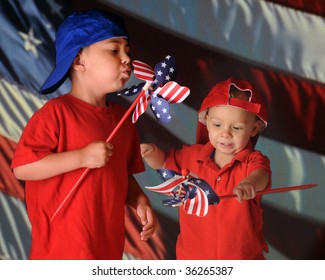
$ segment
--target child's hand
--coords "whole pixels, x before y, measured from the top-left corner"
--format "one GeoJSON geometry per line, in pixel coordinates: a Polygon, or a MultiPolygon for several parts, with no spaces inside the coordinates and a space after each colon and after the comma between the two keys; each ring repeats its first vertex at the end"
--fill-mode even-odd
{"type": "Polygon", "coordinates": [[[247,200],[255,198],[256,194],[256,191],[252,183],[248,182],[242,182],[233,189],[233,193],[237,195],[236,199],[241,203],[243,200],[247,200]]]}
{"type": "Polygon", "coordinates": [[[157,148],[158,147],[154,144],[150,143],[143,143],[145,144],[140,144],[141,157],[142,156],[144,158],[148,156],[152,155],[152,154],[157,148]]]}
{"type": "Polygon", "coordinates": [[[141,204],[137,206],[137,214],[139,217],[142,225],[143,225],[141,234],[140,235],[141,240],[146,241],[151,238],[155,231],[156,223],[156,218],[154,213],[152,209],[149,205],[143,205],[141,204]]]}
{"type": "Polygon", "coordinates": [[[143,143],[145,144],[140,144],[140,149],[141,155],[146,163],[149,167],[155,170],[162,168],[164,168],[165,158],[165,152],[156,145],[152,143],[143,143]]]}
{"type": "Polygon", "coordinates": [[[112,155],[113,151],[113,146],[111,143],[100,141],[96,142],[94,142],[81,149],[81,163],[82,167],[93,168],[99,168],[105,166],[109,159],[112,155]]]}

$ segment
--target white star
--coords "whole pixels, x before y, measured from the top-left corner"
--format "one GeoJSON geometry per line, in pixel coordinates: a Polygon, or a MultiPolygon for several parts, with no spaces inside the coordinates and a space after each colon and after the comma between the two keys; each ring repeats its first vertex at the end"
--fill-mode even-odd
{"type": "Polygon", "coordinates": [[[152,110],[155,111],[155,106],[151,106],[152,110]]]}
{"type": "Polygon", "coordinates": [[[34,33],[31,27],[28,33],[28,34],[18,31],[19,35],[23,38],[24,42],[24,49],[27,51],[31,51],[35,57],[38,57],[37,46],[41,44],[42,44],[42,42],[36,38],[34,37],[34,33]]]}
{"type": "Polygon", "coordinates": [[[165,173],[164,171],[162,175],[164,176],[162,177],[164,177],[168,176],[167,175],[166,171],[165,173]]]}
{"type": "Polygon", "coordinates": [[[159,106],[163,103],[162,102],[160,99],[157,103],[158,107],[159,106]]]}
{"type": "Polygon", "coordinates": [[[166,68],[167,65],[164,61],[161,65],[161,67],[166,68]]]}
{"type": "Polygon", "coordinates": [[[172,57],[169,55],[167,55],[166,58],[168,60],[172,57]]]}
{"type": "Polygon", "coordinates": [[[170,76],[168,75],[164,78],[168,81],[170,80],[170,76]]]}
{"type": "Polygon", "coordinates": [[[173,73],[175,71],[173,67],[171,68],[170,68],[169,72],[173,73]]]}
{"type": "Polygon", "coordinates": [[[167,113],[167,109],[165,107],[162,111],[163,113],[167,113]]]}
{"type": "Polygon", "coordinates": [[[157,73],[158,76],[161,76],[162,75],[162,71],[159,70],[157,73]]]}
{"type": "Polygon", "coordinates": [[[133,89],[133,93],[135,93],[139,91],[137,90],[139,89],[135,88],[133,89]]]}
{"type": "Polygon", "coordinates": [[[157,118],[160,118],[160,114],[158,112],[156,115],[157,118]]]}
{"type": "Polygon", "coordinates": [[[63,18],[63,16],[61,12],[62,6],[57,4],[54,0],[48,0],[48,3],[51,9],[51,13],[54,14],[58,14],[60,18],[63,18]]]}

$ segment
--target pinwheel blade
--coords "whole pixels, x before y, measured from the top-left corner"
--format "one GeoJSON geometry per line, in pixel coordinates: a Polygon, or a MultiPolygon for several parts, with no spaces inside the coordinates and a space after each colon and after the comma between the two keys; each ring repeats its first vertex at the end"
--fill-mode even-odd
{"type": "Polygon", "coordinates": [[[205,216],[208,212],[208,207],[209,205],[207,196],[204,191],[200,188],[195,188],[196,192],[196,194],[193,199],[187,199],[184,203],[184,211],[185,211],[189,214],[195,215],[199,217],[201,217],[205,216]]]}
{"type": "Polygon", "coordinates": [[[145,188],[151,191],[152,191],[167,195],[174,195],[174,189],[184,182],[188,180],[187,179],[182,177],[182,176],[177,175],[173,177],[164,182],[163,183],[156,186],[145,186],[145,188]]]}
{"type": "Polygon", "coordinates": [[[176,63],[175,58],[169,55],[167,55],[165,59],[162,61],[156,64],[154,69],[155,74],[155,78],[152,85],[153,90],[151,91],[158,89],[156,88],[161,87],[164,85],[168,82],[174,80],[176,76],[176,63]]]}
{"type": "Polygon", "coordinates": [[[180,103],[184,101],[190,93],[190,89],[186,87],[182,86],[181,86],[176,82],[171,81],[167,83],[161,88],[158,88],[154,93],[161,96],[170,103],[180,103]]]}
{"type": "Polygon", "coordinates": [[[173,199],[164,200],[163,199],[162,204],[166,206],[178,207],[183,205],[183,201],[178,197],[174,197],[173,199]]]}
{"type": "Polygon", "coordinates": [[[140,93],[142,89],[145,84],[144,82],[140,83],[139,83],[130,87],[124,89],[120,91],[119,91],[117,95],[120,96],[132,96],[140,93]]]}
{"type": "Polygon", "coordinates": [[[167,180],[172,178],[176,175],[180,176],[181,174],[174,171],[174,170],[162,168],[163,169],[158,169],[156,170],[160,177],[162,181],[167,181],[167,180]]]}
{"type": "Polygon", "coordinates": [[[169,104],[164,98],[156,96],[157,97],[152,97],[150,107],[158,122],[166,123],[170,123],[171,121],[171,117],[169,113],[169,104]]]}
{"type": "Polygon", "coordinates": [[[140,96],[138,102],[137,102],[134,110],[132,116],[132,121],[134,124],[137,120],[146,110],[147,109],[150,98],[148,91],[143,91],[140,96]]]}
{"type": "Polygon", "coordinates": [[[155,72],[152,68],[152,67],[145,63],[137,60],[133,60],[132,64],[134,68],[134,75],[139,79],[143,80],[147,82],[153,82],[155,74],[155,72]]]}
{"type": "Polygon", "coordinates": [[[219,203],[220,202],[220,198],[219,197],[209,184],[204,180],[199,178],[190,178],[187,183],[190,184],[192,184],[198,188],[203,190],[206,195],[208,199],[208,204],[211,205],[215,205],[219,203]]]}

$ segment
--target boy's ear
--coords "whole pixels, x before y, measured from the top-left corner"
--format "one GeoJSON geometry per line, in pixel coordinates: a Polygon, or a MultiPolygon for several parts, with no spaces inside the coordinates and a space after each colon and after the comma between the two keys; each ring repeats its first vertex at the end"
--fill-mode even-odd
{"type": "Polygon", "coordinates": [[[84,71],[85,67],[85,65],[81,55],[80,56],[80,52],[79,52],[74,59],[72,64],[72,68],[78,71],[84,71]]]}
{"type": "Polygon", "coordinates": [[[261,120],[257,120],[254,125],[254,128],[251,134],[251,137],[254,137],[255,136],[261,131],[264,124],[263,123],[261,120]]]}

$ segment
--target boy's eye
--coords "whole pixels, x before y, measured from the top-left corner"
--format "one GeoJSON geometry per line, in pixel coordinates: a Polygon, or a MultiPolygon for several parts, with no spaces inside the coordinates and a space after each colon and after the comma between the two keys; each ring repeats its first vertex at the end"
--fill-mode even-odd
{"type": "Polygon", "coordinates": [[[240,130],[242,128],[240,127],[234,126],[233,129],[236,130],[240,130]]]}

